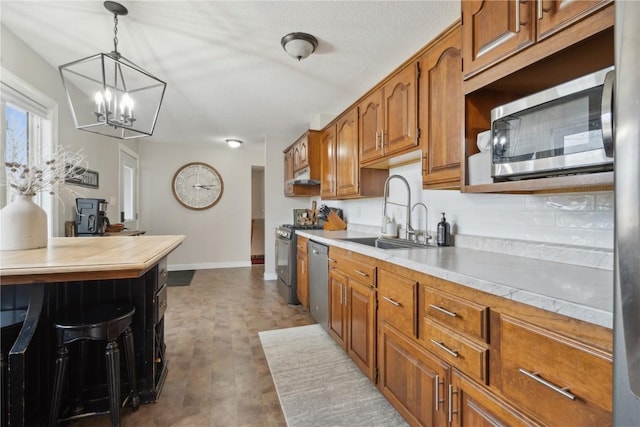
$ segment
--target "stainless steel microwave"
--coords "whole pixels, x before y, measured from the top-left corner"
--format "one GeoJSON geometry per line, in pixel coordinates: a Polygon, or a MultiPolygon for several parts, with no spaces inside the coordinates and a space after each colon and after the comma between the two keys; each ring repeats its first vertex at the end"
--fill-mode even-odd
{"type": "Polygon", "coordinates": [[[613,126],[612,119],[614,66],[599,71],[495,108],[491,112],[491,124],[492,175],[495,181],[511,180],[613,170],[613,126]]]}

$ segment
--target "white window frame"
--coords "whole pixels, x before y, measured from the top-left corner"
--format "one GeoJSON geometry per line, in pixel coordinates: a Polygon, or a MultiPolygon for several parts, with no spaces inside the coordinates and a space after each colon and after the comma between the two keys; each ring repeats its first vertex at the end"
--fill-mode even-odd
{"type": "MultiPolygon", "coordinates": [[[[42,146],[42,141],[46,139],[45,135],[39,135],[37,144],[35,148],[39,151],[40,156],[44,157],[56,150],[58,143],[58,114],[59,110],[58,103],[5,68],[0,65],[0,81],[2,85],[2,100],[1,104],[4,108],[5,98],[5,85],[12,89],[11,97],[18,97],[17,106],[46,117],[50,124],[50,129],[39,128],[39,132],[46,132],[50,142],[49,146],[42,146]]],[[[51,196],[47,194],[40,194],[36,200],[39,205],[47,212],[49,237],[56,236],[58,232],[58,220],[59,210],[56,196],[51,196]]],[[[5,133],[5,109],[1,107],[1,132],[5,133]]],[[[1,151],[2,165],[4,168],[4,144],[2,144],[1,151]]],[[[9,204],[10,200],[1,200],[9,204]]],[[[6,102],[13,103],[8,98],[6,102]]],[[[2,198],[6,197],[3,192],[2,198]]]]}

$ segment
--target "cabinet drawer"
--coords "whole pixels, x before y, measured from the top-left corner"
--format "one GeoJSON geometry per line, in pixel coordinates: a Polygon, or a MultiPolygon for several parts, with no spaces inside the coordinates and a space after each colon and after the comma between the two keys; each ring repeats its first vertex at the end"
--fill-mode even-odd
{"type": "Polygon", "coordinates": [[[157,267],[158,271],[156,285],[155,290],[156,292],[164,286],[166,285],[168,278],[167,261],[166,257],[159,261],[157,267]]]}
{"type": "Polygon", "coordinates": [[[416,305],[417,282],[408,279],[388,272],[381,269],[378,273],[378,312],[379,320],[384,320],[406,335],[417,338],[416,305]]]}
{"type": "Polygon", "coordinates": [[[465,338],[452,332],[427,318],[424,318],[421,339],[426,348],[443,359],[448,363],[473,378],[483,383],[487,383],[488,349],[465,338]]]}
{"type": "Polygon", "coordinates": [[[594,425],[603,426],[611,424],[612,396],[612,361],[610,355],[510,317],[500,315],[500,352],[501,362],[500,379],[503,395],[544,423],[556,425],[594,425]]]}
{"type": "Polygon", "coordinates": [[[371,263],[367,262],[368,258],[364,256],[339,248],[331,247],[329,251],[329,262],[330,268],[338,269],[342,273],[362,284],[372,287],[376,287],[376,266],[371,263]]]}
{"type": "Polygon", "coordinates": [[[473,339],[478,339],[487,343],[488,331],[488,308],[484,306],[435,290],[427,286],[424,286],[424,317],[434,320],[456,331],[473,339]]]}
{"type": "Polygon", "coordinates": [[[167,308],[168,301],[167,298],[167,286],[165,285],[158,291],[155,297],[155,313],[154,324],[158,323],[162,319],[167,308]]]}
{"type": "Polygon", "coordinates": [[[358,282],[370,286],[375,287],[376,283],[376,267],[372,265],[353,260],[343,260],[339,263],[340,267],[340,270],[358,282]]]}

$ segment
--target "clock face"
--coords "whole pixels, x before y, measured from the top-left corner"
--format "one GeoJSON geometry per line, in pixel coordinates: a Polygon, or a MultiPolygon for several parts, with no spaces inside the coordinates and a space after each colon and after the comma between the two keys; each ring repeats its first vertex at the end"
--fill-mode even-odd
{"type": "Polygon", "coordinates": [[[195,210],[202,210],[207,209],[215,205],[221,198],[223,191],[223,182],[221,177],[215,168],[207,164],[199,162],[193,162],[183,166],[174,174],[172,186],[173,193],[178,202],[187,208],[195,210]]]}

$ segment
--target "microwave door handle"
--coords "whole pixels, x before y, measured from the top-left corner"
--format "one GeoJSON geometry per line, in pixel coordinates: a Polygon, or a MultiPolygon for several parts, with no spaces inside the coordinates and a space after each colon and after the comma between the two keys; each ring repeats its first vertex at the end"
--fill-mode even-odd
{"type": "Polygon", "coordinates": [[[614,89],[615,71],[612,70],[607,73],[603,83],[601,107],[601,118],[603,142],[605,153],[607,157],[613,158],[614,152],[613,129],[613,99],[614,89]]]}

